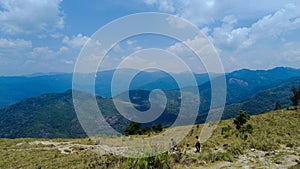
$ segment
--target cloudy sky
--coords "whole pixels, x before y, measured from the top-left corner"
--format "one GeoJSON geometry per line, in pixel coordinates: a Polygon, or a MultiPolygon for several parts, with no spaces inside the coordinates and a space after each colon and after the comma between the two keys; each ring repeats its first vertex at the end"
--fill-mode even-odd
{"type": "MultiPolygon", "coordinates": [[[[99,0],[82,1],[72,0],[0,0],[0,76],[18,75],[42,72],[72,72],[79,53],[86,41],[101,27],[118,18],[131,14],[143,12],[161,12],[175,15],[183,18],[196,25],[208,38],[213,44],[218,52],[226,71],[230,71],[243,68],[258,69],[268,69],[279,66],[300,68],[300,1],[282,0],[256,0],[248,1],[226,0],[222,1],[208,0],[181,1],[177,0],[129,0],[125,1],[99,0]]],[[[153,48],[158,48],[176,53],[180,53],[182,57],[190,55],[179,47],[174,40],[163,37],[146,35],[142,36],[129,38],[118,44],[114,48],[108,55],[112,58],[103,67],[109,69],[132,53],[142,49],[153,48]]],[[[189,61],[191,68],[199,72],[203,69],[197,69],[198,62],[189,61]]]]}

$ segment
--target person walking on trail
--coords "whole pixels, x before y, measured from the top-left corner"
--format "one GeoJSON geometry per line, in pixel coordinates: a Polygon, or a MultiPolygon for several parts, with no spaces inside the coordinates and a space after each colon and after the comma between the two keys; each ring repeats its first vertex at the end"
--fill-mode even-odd
{"type": "Polygon", "coordinates": [[[187,143],[182,152],[185,154],[187,154],[188,148],[189,150],[189,145],[191,144],[187,143]]]}
{"type": "Polygon", "coordinates": [[[199,153],[200,153],[200,140],[198,136],[194,137],[196,138],[196,143],[195,145],[196,151],[194,152],[199,153]]]}
{"type": "Polygon", "coordinates": [[[171,139],[171,150],[174,152],[176,149],[176,142],[172,137],[171,139]]]}

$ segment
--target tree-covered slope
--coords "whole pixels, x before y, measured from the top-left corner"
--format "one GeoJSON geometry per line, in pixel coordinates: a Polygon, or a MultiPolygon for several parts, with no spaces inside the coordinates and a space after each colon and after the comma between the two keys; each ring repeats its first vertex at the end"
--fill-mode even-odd
{"type": "MultiPolygon", "coordinates": [[[[56,137],[68,137],[72,138],[86,136],[79,123],[74,109],[71,90],[64,93],[53,94],[45,94],[16,103],[0,110],[0,137],[47,137],[51,138],[56,137]]],[[[273,110],[276,102],[280,102],[281,107],[286,107],[292,104],[289,99],[292,94],[291,90],[292,86],[300,87],[300,78],[294,78],[281,83],[275,86],[261,91],[250,97],[246,100],[236,103],[226,105],[222,119],[227,119],[236,116],[240,110],[244,110],[252,115],[273,110]]],[[[163,124],[164,128],[170,126],[176,119],[179,112],[181,96],[179,90],[171,90],[165,91],[167,98],[167,103],[166,108],[159,118],[149,123],[143,125],[152,127],[151,126],[159,124],[163,124]]],[[[109,99],[97,96],[97,100],[101,111],[107,121],[118,131],[122,133],[130,122],[120,114],[117,111],[111,99],[109,99]]],[[[130,91],[130,98],[136,109],[143,111],[148,110],[150,105],[149,98],[149,91],[141,90],[130,91]]],[[[195,122],[200,123],[206,122],[205,121],[209,104],[209,98],[203,98],[200,90],[201,99],[202,99],[197,120],[195,122]]],[[[189,105],[194,105],[193,100],[193,94],[190,92],[191,104],[189,105]]],[[[122,104],[128,104],[126,101],[122,104]]],[[[184,107],[188,109],[190,107],[184,107]]]]}

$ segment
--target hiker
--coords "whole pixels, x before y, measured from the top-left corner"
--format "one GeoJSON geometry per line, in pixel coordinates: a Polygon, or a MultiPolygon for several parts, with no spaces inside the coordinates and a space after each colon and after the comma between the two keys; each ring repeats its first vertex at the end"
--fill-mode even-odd
{"type": "Polygon", "coordinates": [[[172,137],[171,140],[171,149],[173,153],[176,149],[176,145],[177,147],[176,142],[172,137]]]}
{"type": "Polygon", "coordinates": [[[191,144],[187,143],[182,152],[184,153],[182,154],[186,154],[189,148],[189,145],[191,144]]]}
{"type": "Polygon", "coordinates": [[[196,151],[194,152],[199,153],[200,153],[200,140],[198,136],[194,137],[196,138],[196,145],[195,143],[196,151]]]}

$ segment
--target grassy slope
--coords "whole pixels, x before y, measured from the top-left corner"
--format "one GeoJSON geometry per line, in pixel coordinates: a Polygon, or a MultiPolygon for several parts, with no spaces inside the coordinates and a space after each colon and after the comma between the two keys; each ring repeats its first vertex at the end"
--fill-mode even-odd
{"type": "Polygon", "coordinates": [[[254,132],[249,137],[246,141],[239,139],[234,135],[236,132],[233,123],[233,119],[226,120],[220,122],[212,137],[211,137],[208,142],[203,145],[209,147],[209,144],[213,144],[215,146],[221,146],[224,144],[246,144],[254,148],[260,149],[264,149],[267,147],[274,146],[274,148],[278,148],[278,145],[281,144],[296,143],[299,147],[300,143],[300,112],[284,110],[279,110],[267,113],[259,115],[251,116],[250,121],[246,124],[251,124],[254,128],[254,132]],[[233,128],[231,132],[232,136],[225,138],[221,135],[221,128],[229,125],[233,128]]]}
{"type": "MultiPolygon", "coordinates": [[[[201,161],[211,162],[222,161],[228,161],[232,162],[237,160],[233,158],[235,154],[238,156],[250,151],[250,149],[255,149],[255,151],[259,151],[267,153],[276,150],[280,150],[284,149],[288,147],[295,151],[299,151],[300,143],[300,111],[290,110],[283,109],[262,114],[258,115],[251,116],[251,118],[247,124],[251,124],[254,128],[253,134],[249,135],[248,140],[243,140],[239,137],[235,135],[239,133],[234,129],[233,119],[225,120],[220,122],[217,128],[211,138],[206,142],[202,144],[202,154],[197,158],[198,164],[200,160],[201,161]],[[221,134],[222,128],[228,126],[229,124],[232,128],[230,132],[230,136],[226,138],[221,134]],[[222,146],[225,144],[229,145],[226,147],[222,146]]],[[[200,125],[198,129],[194,125],[194,132],[189,136],[184,139],[181,144],[183,145],[187,143],[193,143],[194,137],[196,133],[200,133],[202,126],[200,125]]],[[[271,157],[270,156],[271,161],[279,160],[285,156],[290,155],[295,155],[294,153],[279,153],[271,157]]],[[[267,167],[258,161],[255,167],[267,167]]]]}
{"type": "MultiPolygon", "coordinates": [[[[254,131],[252,135],[245,141],[235,136],[236,132],[233,128],[228,138],[224,138],[221,134],[222,127],[230,125],[234,128],[232,124],[233,119],[222,121],[220,122],[212,137],[206,142],[202,144],[202,153],[199,155],[194,153],[178,156],[169,155],[161,156],[158,160],[162,163],[167,164],[171,167],[181,168],[183,160],[189,159],[194,167],[200,166],[201,162],[210,163],[221,160],[230,161],[235,161],[232,156],[243,154],[245,150],[241,147],[247,146],[259,150],[270,151],[278,149],[283,146],[298,147],[300,146],[300,111],[288,110],[285,109],[254,116],[251,116],[249,123],[253,125],[254,131]],[[229,144],[228,148],[223,147],[224,144],[229,144]],[[217,150],[224,150],[221,152],[217,152],[217,150]]],[[[89,150],[79,150],[75,153],[69,154],[61,154],[58,150],[34,149],[44,147],[41,145],[32,145],[26,144],[19,146],[16,145],[17,143],[28,142],[39,140],[48,140],[50,139],[0,139],[0,168],[86,168],[106,168],[107,165],[110,168],[120,168],[128,167],[133,164],[149,161],[149,159],[137,160],[127,159],[115,156],[103,155],[99,155],[89,150]]],[[[179,147],[183,147],[187,143],[194,144],[194,136],[199,134],[201,131],[202,125],[195,125],[192,132],[181,142],[179,143],[179,147]]],[[[84,144],[94,144],[86,138],[84,139],[69,139],[65,140],[59,139],[51,139],[51,141],[55,141],[59,142],[66,141],[84,144]]]]}

